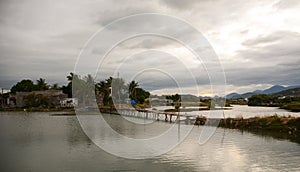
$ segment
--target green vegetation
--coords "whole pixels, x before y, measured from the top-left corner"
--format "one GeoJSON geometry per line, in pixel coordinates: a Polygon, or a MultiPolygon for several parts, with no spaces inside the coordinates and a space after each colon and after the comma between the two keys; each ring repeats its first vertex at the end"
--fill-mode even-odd
{"type": "Polygon", "coordinates": [[[288,96],[286,97],[284,96],[280,97],[272,95],[268,95],[262,94],[264,95],[253,95],[253,96],[249,98],[248,103],[249,106],[275,106],[279,107],[283,109],[289,110],[295,112],[299,112],[300,110],[300,97],[292,97],[288,96]]]}
{"type": "Polygon", "coordinates": [[[11,88],[11,93],[22,92],[27,92],[36,91],[47,90],[51,87],[45,82],[45,79],[40,78],[40,79],[36,81],[36,84],[32,83],[34,82],[28,79],[25,79],[19,82],[11,88]]]}
{"type": "Polygon", "coordinates": [[[278,96],[293,97],[300,97],[300,88],[296,88],[292,89],[286,90],[273,94],[273,96],[278,96]]]}
{"type": "Polygon", "coordinates": [[[251,96],[248,100],[248,105],[251,106],[268,106],[272,104],[273,104],[273,97],[270,96],[265,94],[258,94],[260,95],[255,95],[251,96]]]}
{"type": "Polygon", "coordinates": [[[290,134],[300,136],[300,118],[292,117],[280,117],[276,115],[272,115],[274,116],[262,117],[257,117],[245,119],[241,118],[230,118],[222,119],[219,125],[221,127],[237,129],[250,130],[257,130],[272,131],[290,134]]]}
{"type": "MultiPolygon", "coordinates": [[[[10,96],[10,95],[14,96],[18,92],[30,92],[34,91],[55,90],[62,90],[63,93],[67,94],[69,98],[74,97],[78,98],[78,103],[85,106],[89,106],[93,104],[94,97],[96,96],[97,104],[103,106],[112,108],[116,104],[120,105],[125,104],[131,103],[140,108],[148,107],[149,101],[145,101],[150,97],[150,93],[139,87],[139,83],[135,81],[132,81],[127,84],[122,78],[116,78],[110,77],[103,81],[95,82],[93,77],[91,75],[87,75],[82,77],[71,72],[67,77],[68,83],[60,87],[57,83],[56,83],[51,86],[47,84],[46,80],[42,78],[38,79],[35,83],[29,79],[24,79],[12,86],[10,93],[1,94],[0,96],[2,104],[1,105],[2,110],[14,109],[14,106],[6,106],[5,103],[10,96]]],[[[25,108],[39,108],[44,109],[52,108],[58,106],[57,101],[55,105],[53,104],[53,100],[46,96],[42,94],[32,92],[27,95],[25,95],[22,100],[25,108]]],[[[14,104],[16,104],[16,98],[13,97],[14,104]]]]}
{"type": "Polygon", "coordinates": [[[26,107],[48,107],[51,103],[48,98],[44,96],[39,94],[36,94],[32,93],[34,94],[30,94],[24,98],[24,100],[26,103],[26,107]]]}
{"type": "Polygon", "coordinates": [[[106,106],[111,106],[115,103],[121,104],[125,102],[128,97],[132,100],[133,100],[138,104],[144,104],[146,99],[150,97],[150,93],[141,88],[139,88],[138,82],[134,81],[132,81],[125,85],[125,81],[121,78],[117,78],[109,77],[109,78],[103,81],[98,82],[96,85],[96,90],[102,95],[103,99],[103,105],[106,106]],[[113,100],[116,101],[121,101],[119,102],[113,102],[113,100]]]}
{"type": "Polygon", "coordinates": [[[293,103],[289,103],[282,106],[280,108],[288,110],[294,112],[300,112],[300,102],[291,102],[293,103]]]}
{"type": "Polygon", "coordinates": [[[169,99],[173,101],[171,104],[173,106],[174,106],[176,111],[178,111],[179,107],[180,109],[181,103],[181,96],[177,94],[173,95],[168,95],[167,94],[166,99],[169,99]]]}
{"type": "Polygon", "coordinates": [[[248,105],[248,101],[244,100],[226,100],[226,104],[229,105],[227,104],[232,105],[248,105]]]}
{"type": "MultiPolygon", "coordinates": [[[[72,96],[72,82],[74,75],[75,74],[71,72],[67,77],[68,82],[69,81],[67,85],[66,86],[64,85],[60,88],[58,89],[60,89],[64,92],[63,93],[67,94],[70,99],[72,96]]],[[[56,88],[57,90],[57,86],[55,86],[56,88]]]]}

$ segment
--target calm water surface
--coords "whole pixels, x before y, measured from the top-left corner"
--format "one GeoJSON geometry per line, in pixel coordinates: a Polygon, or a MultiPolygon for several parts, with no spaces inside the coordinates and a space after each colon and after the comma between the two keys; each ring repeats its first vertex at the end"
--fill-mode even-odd
{"type": "MultiPolygon", "coordinates": [[[[246,118],[255,117],[260,116],[258,117],[271,116],[276,114],[279,116],[289,116],[300,117],[300,112],[290,112],[286,110],[282,109],[280,109],[277,107],[262,107],[256,106],[238,105],[232,105],[232,107],[230,110],[226,110],[225,109],[224,114],[226,118],[230,117],[232,118],[237,117],[241,117],[246,118]]],[[[200,111],[186,112],[189,114],[197,115],[201,115],[209,117],[212,117],[209,110],[203,110],[205,111],[200,111]]],[[[222,113],[221,111],[220,116],[214,116],[217,117],[223,118],[223,111],[222,113]]],[[[160,109],[173,108],[171,107],[160,107],[160,109]]],[[[196,108],[198,107],[193,107],[196,108]]]]}
{"type": "MultiPolygon", "coordinates": [[[[300,171],[300,145],[286,140],[279,140],[266,136],[261,136],[236,130],[222,129],[218,129],[211,139],[204,146],[197,143],[202,127],[195,127],[187,139],[175,149],[168,153],[151,159],[141,160],[132,160],[116,157],[107,153],[96,146],[83,132],[77,120],[76,116],[49,116],[49,113],[0,112],[0,152],[1,158],[0,165],[1,171],[6,171],[10,172],[17,171],[90,171],[152,171],[226,171],[300,171]]],[[[121,125],[123,120],[117,115],[107,116],[115,126],[121,125]]],[[[158,122],[156,129],[164,129],[171,124],[162,122],[158,122]]],[[[132,128],[126,131],[127,134],[135,135],[139,133],[144,133],[132,128]]]]}

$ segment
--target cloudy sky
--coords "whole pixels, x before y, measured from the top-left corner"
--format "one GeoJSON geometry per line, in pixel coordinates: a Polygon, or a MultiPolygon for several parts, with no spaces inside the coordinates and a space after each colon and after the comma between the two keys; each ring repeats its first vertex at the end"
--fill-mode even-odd
{"type": "MultiPolygon", "coordinates": [[[[300,2],[296,0],[254,0],[250,1],[238,0],[221,0],[211,1],[205,0],[201,1],[195,0],[186,1],[176,0],[136,1],[132,0],[128,1],[85,1],[65,0],[58,1],[42,0],[26,0],[22,1],[8,0],[0,0],[0,88],[9,89],[12,85],[24,78],[35,80],[41,77],[46,79],[48,83],[66,84],[66,77],[70,71],[74,71],[75,66],[78,62],[78,55],[86,42],[93,34],[113,21],[126,16],[144,13],[157,13],[182,19],[198,30],[208,41],[218,56],[226,74],[226,84],[227,92],[245,92],[269,87],[276,84],[285,85],[300,85],[300,2]]],[[[155,93],[159,94],[170,91],[178,91],[178,82],[184,93],[201,94],[209,94],[209,81],[205,69],[199,60],[195,59],[194,55],[176,41],[158,36],[144,35],[119,43],[100,65],[98,78],[104,78],[112,74],[119,75],[127,80],[134,79],[138,80],[142,86],[155,93]],[[197,74],[196,81],[190,76],[190,72],[197,74]],[[199,86],[201,90],[195,90],[195,83],[199,86]]],[[[101,54],[101,44],[92,48],[92,54],[101,54]]],[[[124,32],[134,24],[129,22],[128,26],[116,29],[124,32]]],[[[184,35],[188,36],[190,32],[183,30],[184,35]]],[[[111,37],[116,34],[112,32],[111,37]]]]}

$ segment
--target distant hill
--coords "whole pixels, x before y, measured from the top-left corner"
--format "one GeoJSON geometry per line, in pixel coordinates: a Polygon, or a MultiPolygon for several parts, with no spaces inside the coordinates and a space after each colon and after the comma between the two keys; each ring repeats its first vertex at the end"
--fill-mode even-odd
{"type": "Polygon", "coordinates": [[[279,96],[289,96],[300,97],[300,88],[294,88],[292,89],[285,90],[277,93],[275,93],[272,95],[279,96]]]}
{"type": "Polygon", "coordinates": [[[236,93],[232,93],[227,95],[226,98],[233,99],[244,98],[248,98],[257,93],[251,92],[247,92],[249,93],[240,94],[236,93]]]}
{"type": "Polygon", "coordinates": [[[230,98],[229,99],[233,98],[237,98],[241,96],[241,94],[235,93],[231,93],[227,95],[226,98],[230,98]]]}
{"type": "Polygon", "coordinates": [[[286,90],[288,88],[283,86],[277,85],[274,86],[269,88],[263,91],[261,91],[263,92],[259,94],[271,94],[286,90]]]}
{"type": "MultiPolygon", "coordinates": [[[[263,90],[256,90],[252,92],[248,92],[243,94],[236,93],[232,93],[227,95],[226,98],[232,99],[243,98],[248,98],[252,96],[252,95],[259,94],[273,94],[281,92],[288,90],[295,89],[300,89],[300,85],[294,86],[290,86],[286,87],[278,85],[275,85],[267,89],[263,90]]],[[[293,92],[288,92],[289,94],[293,94],[293,92]]],[[[285,92],[284,94],[286,94],[285,92]]]]}
{"type": "Polygon", "coordinates": [[[183,94],[185,95],[181,95],[181,100],[187,102],[199,102],[200,98],[196,96],[189,94],[183,94]]]}

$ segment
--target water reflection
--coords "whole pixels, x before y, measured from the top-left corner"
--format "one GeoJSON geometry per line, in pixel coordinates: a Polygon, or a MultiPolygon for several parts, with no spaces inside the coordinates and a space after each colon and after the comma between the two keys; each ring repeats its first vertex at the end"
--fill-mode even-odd
{"type": "MultiPolygon", "coordinates": [[[[203,128],[201,127],[195,127],[187,139],[172,151],[160,156],[151,159],[139,160],[130,160],[116,157],[103,151],[93,144],[86,136],[81,129],[75,116],[63,116],[61,117],[51,116],[47,113],[29,113],[27,116],[22,113],[6,113],[0,112],[0,150],[1,156],[0,163],[1,171],[123,171],[220,171],[300,171],[299,163],[300,161],[300,145],[286,140],[280,140],[265,135],[265,133],[256,133],[242,132],[238,130],[223,129],[219,128],[210,140],[205,145],[198,145],[197,140],[203,128]]],[[[138,137],[146,132],[135,129],[128,129],[124,133],[138,137]]],[[[171,124],[161,122],[156,126],[170,127],[162,125],[169,125],[171,124]]],[[[118,121],[118,117],[114,116],[112,121],[118,121]]],[[[112,124],[117,126],[118,123],[112,124]]]]}
{"type": "Polygon", "coordinates": [[[75,146],[81,144],[86,144],[91,145],[92,143],[92,142],[85,134],[79,126],[78,120],[75,118],[68,118],[67,116],[66,120],[67,124],[65,125],[67,126],[66,129],[67,140],[70,145],[71,146],[75,146]]]}

